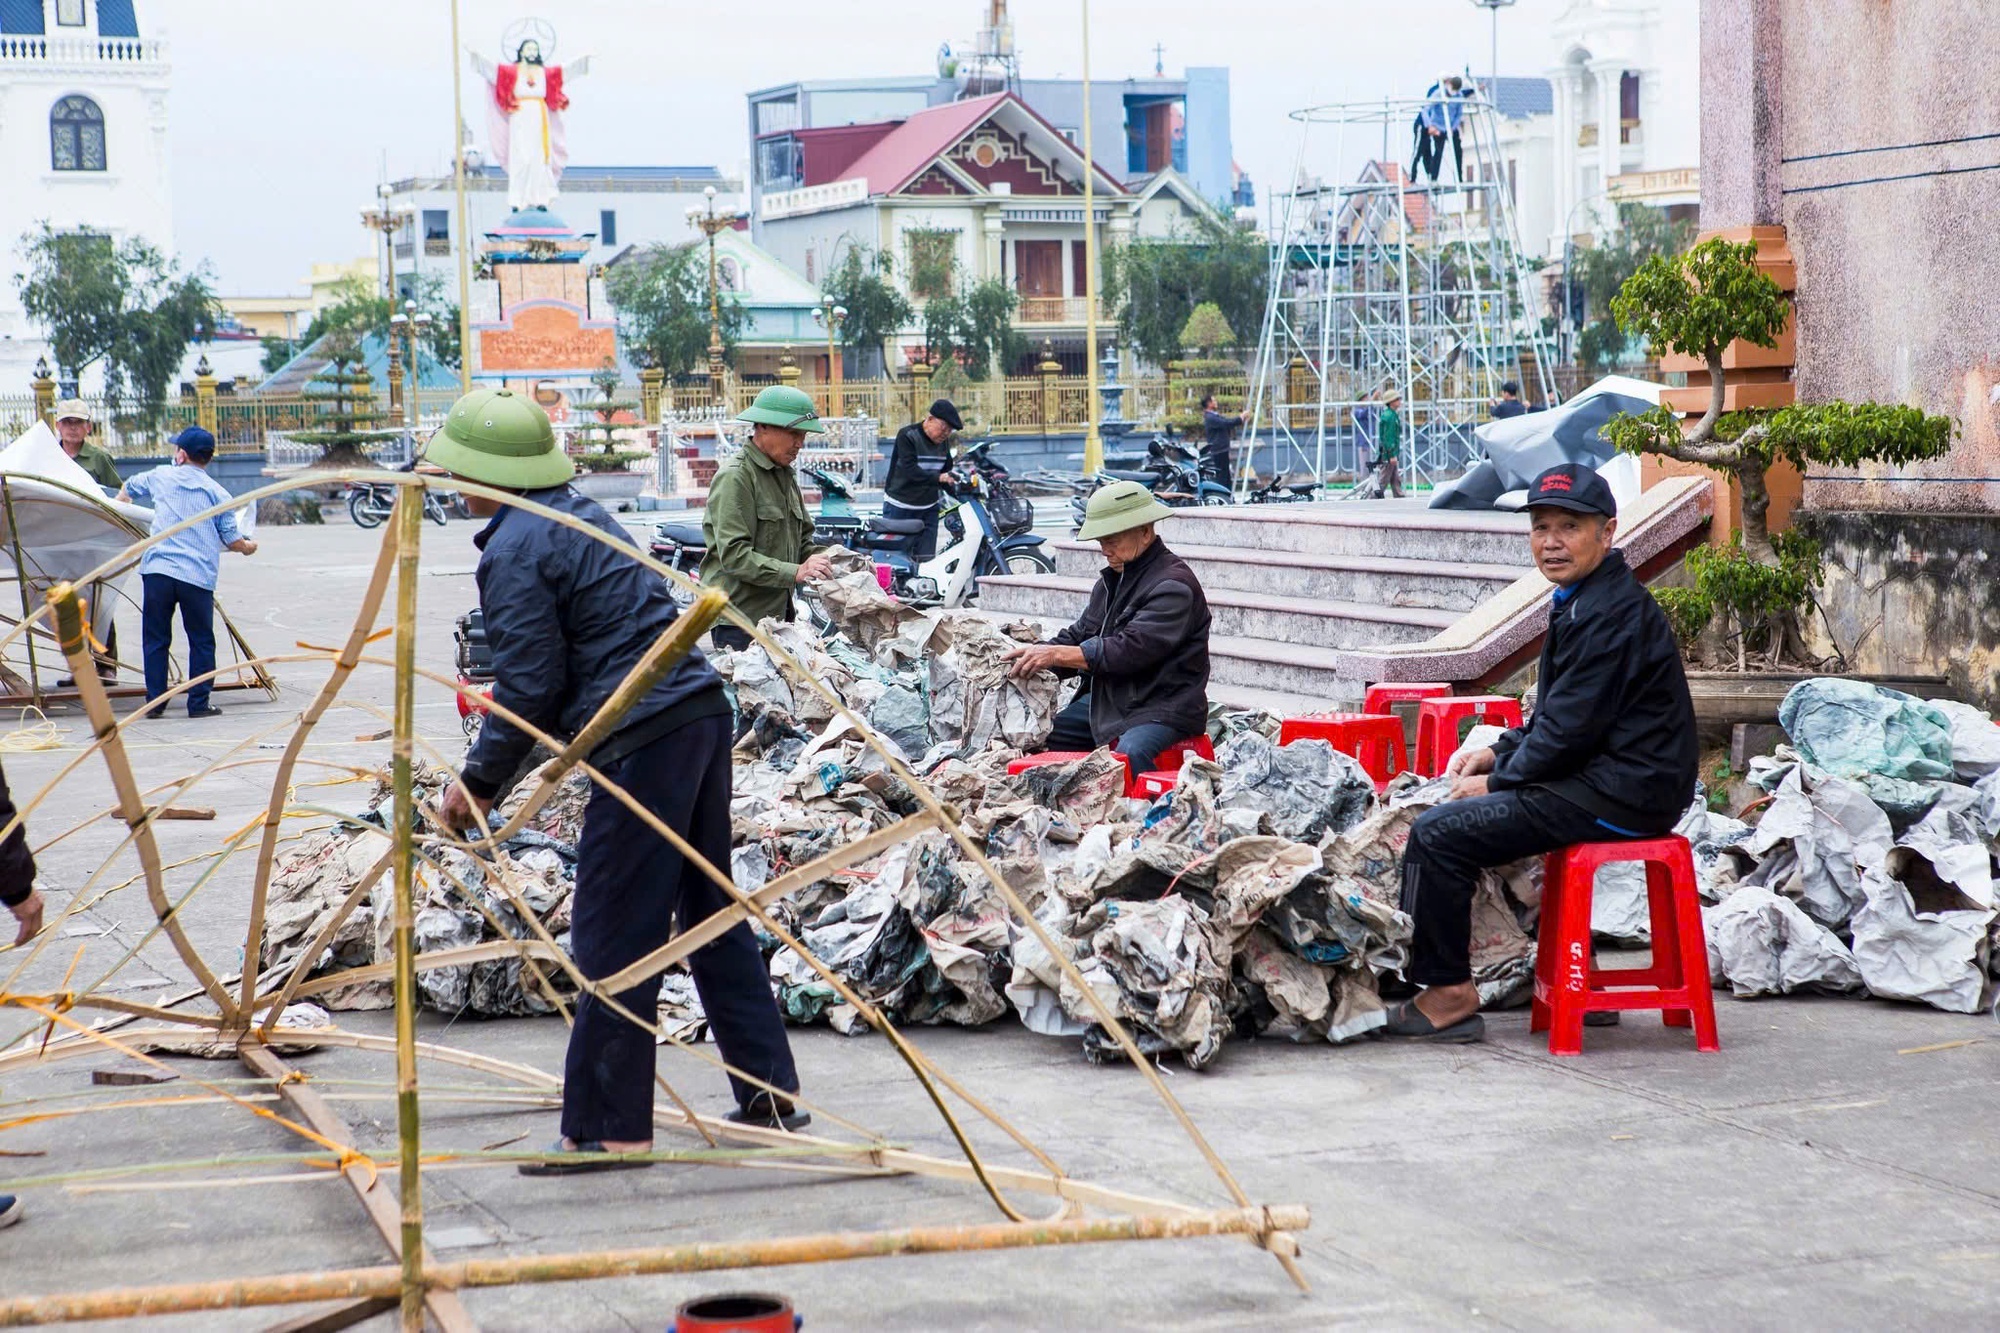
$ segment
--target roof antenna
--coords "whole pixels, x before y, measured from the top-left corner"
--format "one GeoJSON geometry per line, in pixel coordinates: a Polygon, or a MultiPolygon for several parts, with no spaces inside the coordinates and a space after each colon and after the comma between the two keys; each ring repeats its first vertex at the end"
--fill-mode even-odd
{"type": "Polygon", "coordinates": [[[1156,42],[1154,49],[1156,59],[1155,70],[1156,77],[1164,76],[1163,51],[1163,45],[1156,42]]]}

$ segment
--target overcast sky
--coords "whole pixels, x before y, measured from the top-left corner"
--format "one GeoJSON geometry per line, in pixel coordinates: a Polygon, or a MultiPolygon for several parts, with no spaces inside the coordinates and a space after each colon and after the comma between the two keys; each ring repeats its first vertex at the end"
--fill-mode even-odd
{"type": "MultiPolygon", "coordinates": [[[[357,220],[380,178],[449,169],[451,131],[450,0],[346,0],[337,7],[294,0],[140,0],[141,27],[170,37],[174,70],[172,116],[177,244],[184,260],[208,259],[225,294],[298,291],[311,262],[367,255],[369,237],[357,220]]],[[[979,0],[540,0],[462,0],[463,42],[491,57],[507,24],[532,13],[557,25],[557,60],[592,54],[590,76],[576,85],[567,124],[572,161],[594,164],[713,164],[738,177],[747,156],[744,92],[797,79],[932,73],[940,41],[965,50],[986,8],[979,0]]],[[[1169,75],[1192,63],[1230,67],[1234,154],[1263,195],[1290,174],[1299,144],[1290,109],[1326,101],[1418,95],[1441,69],[1489,68],[1488,13],[1465,0],[1093,0],[1092,76],[1112,80],[1152,72],[1154,43],[1162,43],[1169,75]]],[[[1077,77],[1082,47],[1078,0],[1018,0],[1011,6],[1024,75],[1077,77]]],[[[1554,59],[1546,27],[1568,0],[1524,0],[1499,15],[1500,72],[1540,75],[1554,59]]],[[[465,71],[466,115],[483,147],[482,83],[465,71]]]]}

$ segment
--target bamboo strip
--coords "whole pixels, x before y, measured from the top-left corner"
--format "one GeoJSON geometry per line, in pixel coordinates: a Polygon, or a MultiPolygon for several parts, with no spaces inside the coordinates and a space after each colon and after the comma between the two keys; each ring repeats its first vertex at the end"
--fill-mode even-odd
{"type": "MultiPolygon", "coordinates": [[[[428,1274],[433,1285],[452,1290],[531,1283],[715,1271],[933,1253],[958,1253],[1070,1244],[1268,1234],[1302,1229],[1310,1224],[1309,1210],[1302,1206],[1274,1205],[1260,1208],[1214,1210],[1173,1217],[1132,1216],[853,1232],[621,1250],[469,1260],[435,1265],[428,1274]]],[[[22,1326],[75,1320],[149,1317],[163,1314],[320,1301],[381,1298],[397,1293],[401,1273],[393,1266],[10,1299],[0,1303],[0,1326],[22,1326]]]]}
{"type": "Polygon", "coordinates": [[[427,1259],[422,1240],[421,1127],[415,1046],[416,977],[414,931],[415,833],[414,768],[414,706],[417,596],[424,494],[420,489],[398,491],[394,510],[397,590],[395,636],[394,719],[392,746],[392,835],[394,850],[393,890],[394,1014],[398,1095],[398,1136],[400,1148],[401,1264],[401,1321],[406,1333],[423,1333],[426,1299],[425,1270],[427,1259]]]}

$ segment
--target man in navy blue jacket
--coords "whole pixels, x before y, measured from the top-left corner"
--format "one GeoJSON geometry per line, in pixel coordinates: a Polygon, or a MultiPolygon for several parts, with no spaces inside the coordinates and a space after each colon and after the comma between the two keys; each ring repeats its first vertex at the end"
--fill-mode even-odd
{"type": "Polygon", "coordinates": [[[1420,815],[1412,827],[1403,865],[1403,910],[1414,919],[1409,978],[1426,989],[1392,1012],[1385,1036],[1477,1042],[1484,1031],[1470,965],[1471,903],[1480,871],[1574,844],[1660,836],[1672,828],[1693,798],[1699,762],[1692,703],[1676,641],[1662,611],[1613,546],[1616,502],[1604,480],[1588,467],[1566,463],[1540,473],[1530,489],[1531,547],[1539,570],[1556,586],[1538,671],[1536,706],[1525,727],[1506,732],[1492,747],[1458,751],[1446,771],[1453,780],[1450,798],[1420,815]]]}
{"type": "MultiPolygon", "coordinates": [[[[476,575],[495,676],[493,700],[558,738],[574,736],[679,614],[664,581],[625,553],[633,540],[602,508],[566,485],[574,470],[539,406],[502,389],[476,391],[456,403],[426,456],[455,475],[505,489],[614,535],[611,545],[536,514],[468,496],[475,513],[493,520],[473,539],[482,552],[476,575]]],[[[588,757],[592,766],[643,804],[723,874],[729,874],[732,717],[719,677],[697,649],[676,664],[623,718],[617,730],[588,757]]],[[[729,903],[727,895],[609,792],[597,787],[589,799],[579,840],[570,950],[583,974],[595,980],[623,969],[729,903]]],[[[635,1154],[651,1150],[655,1038],[592,996],[578,1001],[566,1060],[560,1152],[635,1154]]],[[[745,921],[689,957],[689,966],[724,1060],[769,1085],[794,1093],[799,1083],[760,949],[745,921]]],[[[533,749],[534,739],[496,713],[487,718],[440,813],[453,828],[481,824],[501,787],[533,749]]],[[[729,1119],[795,1130],[810,1120],[788,1100],[731,1075],[738,1106],[729,1119]]],[[[540,1162],[521,1167],[525,1174],[561,1174],[648,1164],[611,1157],[540,1162]]],[[[614,997],[631,1014],[652,1020],[661,983],[657,973],[614,997]]]]}

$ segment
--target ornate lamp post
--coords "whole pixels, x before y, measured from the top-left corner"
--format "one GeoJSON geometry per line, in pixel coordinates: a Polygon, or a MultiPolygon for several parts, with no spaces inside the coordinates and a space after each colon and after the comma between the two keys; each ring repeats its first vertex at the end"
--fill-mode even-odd
{"type": "Polygon", "coordinates": [[[713,401],[720,407],[724,394],[723,345],[719,322],[719,271],[715,240],[718,234],[733,227],[739,216],[733,213],[717,214],[715,206],[716,190],[712,185],[704,188],[705,205],[689,207],[687,214],[690,225],[699,229],[707,239],[709,260],[709,298],[710,334],[708,354],[710,390],[713,401]]]}
{"type": "Polygon", "coordinates": [[[433,320],[428,313],[418,312],[414,300],[405,300],[403,309],[390,316],[389,346],[392,413],[400,401],[407,425],[414,431],[419,419],[418,394],[421,384],[418,356],[419,341],[429,333],[433,320]],[[403,367],[407,367],[409,382],[406,393],[403,382],[403,367]],[[398,351],[402,352],[402,367],[398,363],[398,351]]]}
{"type": "Polygon", "coordinates": [[[415,213],[407,209],[392,209],[389,204],[391,189],[386,182],[378,185],[377,194],[381,201],[377,208],[363,211],[364,226],[383,233],[387,280],[387,295],[393,306],[397,295],[395,278],[393,233],[413,219],[415,213]]]}
{"type": "Polygon", "coordinates": [[[829,375],[830,379],[828,416],[839,417],[843,415],[842,392],[843,365],[837,346],[838,330],[847,317],[846,307],[834,303],[831,296],[825,296],[814,312],[814,320],[825,328],[827,337],[829,375]]]}

